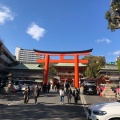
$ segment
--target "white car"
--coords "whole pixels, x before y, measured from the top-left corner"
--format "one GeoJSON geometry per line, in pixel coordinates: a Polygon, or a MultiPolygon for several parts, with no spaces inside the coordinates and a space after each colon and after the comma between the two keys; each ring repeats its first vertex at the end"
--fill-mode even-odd
{"type": "Polygon", "coordinates": [[[88,112],[87,119],[90,120],[120,120],[120,102],[116,102],[112,101],[113,102],[107,102],[95,104],[89,106],[88,108],[88,112]]]}
{"type": "Polygon", "coordinates": [[[26,86],[29,86],[31,92],[32,90],[33,92],[33,85],[26,84],[22,85],[21,90],[21,91],[25,91],[26,86]]]}

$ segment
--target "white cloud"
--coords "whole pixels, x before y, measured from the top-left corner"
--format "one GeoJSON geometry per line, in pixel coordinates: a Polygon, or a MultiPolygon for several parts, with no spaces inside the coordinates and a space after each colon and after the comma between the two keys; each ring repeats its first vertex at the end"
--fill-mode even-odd
{"type": "Polygon", "coordinates": [[[114,55],[120,55],[120,50],[113,52],[114,55]]]}
{"type": "Polygon", "coordinates": [[[0,5],[0,24],[4,24],[5,22],[10,20],[11,21],[14,19],[15,15],[10,9],[9,7],[8,9],[8,7],[1,4],[0,5]]]}
{"type": "Polygon", "coordinates": [[[106,38],[101,38],[103,39],[98,39],[97,42],[100,43],[104,43],[102,42],[106,43],[110,43],[112,41],[110,39],[106,38]]]}
{"type": "Polygon", "coordinates": [[[27,29],[27,33],[32,36],[32,38],[39,41],[41,37],[43,37],[45,33],[45,29],[39,26],[33,22],[27,29]]]}

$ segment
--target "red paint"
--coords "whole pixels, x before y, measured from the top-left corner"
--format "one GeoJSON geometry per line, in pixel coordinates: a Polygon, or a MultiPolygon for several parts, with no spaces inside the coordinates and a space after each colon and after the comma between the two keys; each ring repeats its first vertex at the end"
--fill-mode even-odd
{"type": "Polygon", "coordinates": [[[92,49],[84,51],[80,51],[74,52],[76,51],[68,52],[57,52],[45,51],[41,51],[35,50],[36,54],[43,55],[45,55],[45,59],[39,59],[35,61],[38,63],[45,63],[44,74],[44,79],[43,83],[47,83],[48,77],[49,62],[50,63],[73,63],[75,64],[74,71],[75,71],[74,78],[74,86],[78,88],[79,88],[79,76],[80,78],[79,71],[80,73],[79,67],[79,63],[82,63],[87,64],[88,62],[88,60],[83,60],[79,59],[79,55],[89,55],[92,50],[92,49]],[[57,60],[50,59],[51,54],[53,56],[60,56],[60,58],[61,59],[57,60]],[[64,59],[64,56],[74,56],[74,59],[64,59]]]}

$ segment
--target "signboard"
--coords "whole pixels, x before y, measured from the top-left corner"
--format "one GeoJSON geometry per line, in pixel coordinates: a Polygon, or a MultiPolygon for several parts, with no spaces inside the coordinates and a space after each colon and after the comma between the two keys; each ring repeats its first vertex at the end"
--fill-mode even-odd
{"type": "Polygon", "coordinates": [[[111,62],[108,64],[112,64],[115,65],[117,63],[115,62],[111,62]]]}

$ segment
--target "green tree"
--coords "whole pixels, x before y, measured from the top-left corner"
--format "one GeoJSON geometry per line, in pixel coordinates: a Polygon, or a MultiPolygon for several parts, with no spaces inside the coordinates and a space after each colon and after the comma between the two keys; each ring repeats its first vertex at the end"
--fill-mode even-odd
{"type": "Polygon", "coordinates": [[[112,1],[110,5],[110,9],[106,11],[105,16],[105,18],[108,22],[108,30],[109,28],[112,32],[115,31],[115,30],[120,28],[120,1],[118,0],[114,1],[112,1]]]}
{"type": "Polygon", "coordinates": [[[117,65],[119,73],[120,73],[120,59],[118,60],[117,61],[117,65]]]}
{"type": "MultiPolygon", "coordinates": [[[[57,71],[54,67],[52,63],[50,63],[49,66],[48,76],[51,77],[55,76],[56,74],[57,76],[57,71]]],[[[44,63],[40,63],[39,66],[39,67],[43,67],[44,69],[45,64],[44,63]]]]}
{"type": "Polygon", "coordinates": [[[49,77],[53,77],[53,76],[57,75],[57,71],[54,67],[53,64],[49,64],[49,74],[48,72],[49,76],[49,77]]]}
{"type": "Polygon", "coordinates": [[[99,74],[98,71],[99,73],[100,68],[104,67],[105,63],[105,57],[98,56],[94,56],[90,55],[91,56],[86,56],[82,59],[87,59],[88,60],[87,69],[85,71],[85,75],[88,77],[92,77],[96,78],[99,74]]]}

